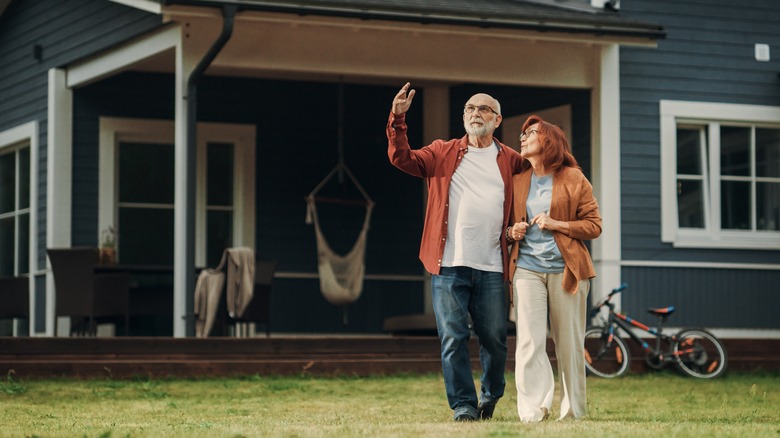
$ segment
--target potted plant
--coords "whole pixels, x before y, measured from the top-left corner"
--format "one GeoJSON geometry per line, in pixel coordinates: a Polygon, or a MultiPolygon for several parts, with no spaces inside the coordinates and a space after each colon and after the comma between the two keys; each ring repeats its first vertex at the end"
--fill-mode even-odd
{"type": "Polygon", "coordinates": [[[111,225],[102,230],[99,251],[99,264],[116,264],[116,240],[117,234],[115,228],[111,225]]]}

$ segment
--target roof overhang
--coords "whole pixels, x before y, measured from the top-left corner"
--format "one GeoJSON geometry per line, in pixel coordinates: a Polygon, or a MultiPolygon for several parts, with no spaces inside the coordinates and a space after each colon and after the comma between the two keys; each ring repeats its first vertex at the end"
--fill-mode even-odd
{"type": "Polygon", "coordinates": [[[452,0],[430,4],[413,0],[311,0],[304,2],[292,0],[159,0],[164,13],[168,7],[186,6],[217,8],[229,5],[237,7],[239,11],[244,10],[293,14],[303,16],[322,16],[405,22],[409,23],[475,27],[487,29],[499,29],[601,36],[627,40],[646,39],[654,42],[665,37],[665,32],[660,25],[641,22],[622,16],[618,11],[590,6],[589,0],[484,0],[477,2],[470,0],[452,0]]]}
{"type": "MultiPolygon", "coordinates": [[[[446,83],[456,83],[472,80],[478,72],[460,65],[458,52],[478,54],[483,62],[496,64],[490,79],[495,83],[516,83],[520,71],[525,84],[553,84],[564,87],[592,88],[597,70],[587,68],[600,62],[602,50],[612,50],[617,46],[655,47],[664,34],[660,27],[628,20],[615,11],[591,6],[590,0],[479,0],[447,0],[424,2],[417,0],[226,0],[109,0],[162,15],[164,23],[175,26],[183,25],[187,29],[184,50],[196,57],[202,56],[218,35],[226,8],[237,9],[234,37],[209,67],[209,74],[224,76],[338,79],[348,78],[361,82],[385,81],[389,75],[446,83]],[[528,65],[515,55],[518,50],[544,60],[544,65],[528,65]],[[398,59],[412,60],[406,65],[398,66],[398,59]]],[[[176,69],[176,58],[169,50],[135,60],[122,69],[146,72],[170,73],[176,69]]]]}

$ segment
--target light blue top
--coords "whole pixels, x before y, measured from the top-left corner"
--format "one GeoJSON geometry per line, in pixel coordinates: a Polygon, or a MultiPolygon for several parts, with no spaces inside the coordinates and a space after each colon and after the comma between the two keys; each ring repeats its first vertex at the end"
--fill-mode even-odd
{"type": "MultiPolygon", "coordinates": [[[[553,232],[548,230],[540,230],[537,224],[528,227],[524,238],[520,241],[519,256],[517,265],[528,270],[544,273],[559,273],[564,271],[564,261],[553,237],[553,232]]],[[[527,218],[529,224],[533,217],[542,212],[549,212],[552,194],[553,178],[552,174],[541,177],[532,174],[528,197],[526,202],[527,218]]]]}

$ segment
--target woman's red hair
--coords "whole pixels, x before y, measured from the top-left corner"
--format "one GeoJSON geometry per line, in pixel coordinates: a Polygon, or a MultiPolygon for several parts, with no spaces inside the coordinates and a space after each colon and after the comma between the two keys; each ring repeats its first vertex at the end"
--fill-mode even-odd
{"type": "MultiPolygon", "coordinates": [[[[571,148],[565,134],[561,128],[557,126],[545,121],[540,117],[536,115],[531,115],[524,123],[522,127],[522,132],[526,132],[529,127],[538,123],[537,132],[537,139],[542,146],[542,154],[541,159],[545,169],[556,172],[562,167],[569,167],[580,168],[575,158],[571,152],[571,148]]],[[[523,171],[531,167],[530,161],[524,160],[522,164],[523,171]]]]}

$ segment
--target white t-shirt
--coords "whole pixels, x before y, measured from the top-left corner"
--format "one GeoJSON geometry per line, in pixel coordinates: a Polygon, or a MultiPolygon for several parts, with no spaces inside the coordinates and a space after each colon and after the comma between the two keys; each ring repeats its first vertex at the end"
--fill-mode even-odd
{"type": "Polygon", "coordinates": [[[468,151],[463,157],[453,176],[449,189],[448,231],[441,265],[445,267],[464,266],[485,271],[503,272],[503,268],[500,243],[499,239],[502,233],[504,206],[504,185],[497,162],[498,149],[494,142],[491,146],[483,148],[469,146],[468,151]]]}

